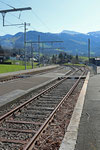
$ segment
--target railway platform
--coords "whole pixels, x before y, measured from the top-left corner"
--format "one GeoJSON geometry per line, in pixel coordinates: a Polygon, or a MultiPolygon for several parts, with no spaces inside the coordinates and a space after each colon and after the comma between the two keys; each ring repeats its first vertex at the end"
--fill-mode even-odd
{"type": "Polygon", "coordinates": [[[28,74],[32,73],[33,74],[39,73],[45,71],[52,69],[55,69],[59,66],[57,65],[53,65],[49,66],[42,67],[31,69],[23,70],[12,72],[4,73],[0,74],[0,81],[3,79],[7,79],[7,78],[19,75],[28,74]]]}
{"type": "Polygon", "coordinates": [[[87,78],[81,92],[79,97],[75,108],[73,113],[72,118],[68,127],[61,145],[59,150],[100,150],[100,67],[98,67],[97,71],[97,75],[89,75],[91,76],[87,78]]]}
{"type": "Polygon", "coordinates": [[[16,79],[3,82],[0,82],[0,107],[13,100],[19,98],[19,97],[24,95],[49,83],[54,81],[55,80],[59,77],[64,76],[66,72],[70,70],[70,68],[68,67],[64,69],[58,68],[58,66],[50,66],[46,67],[43,67],[31,70],[27,70],[15,72],[11,73],[3,74],[0,75],[1,78],[15,75],[28,74],[26,73],[30,74],[28,73],[33,73],[31,76],[31,74],[27,76],[27,75],[23,78],[16,79]]]}

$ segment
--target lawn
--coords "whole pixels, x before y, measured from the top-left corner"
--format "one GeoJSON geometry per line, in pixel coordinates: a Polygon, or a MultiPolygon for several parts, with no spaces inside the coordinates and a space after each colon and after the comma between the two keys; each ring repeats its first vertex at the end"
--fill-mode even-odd
{"type": "Polygon", "coordinates": [[[83,61],[83,62],[88,61],[88,57],[83,56],[79,56],[79,59],[83,61]]]}
{"type": "MultiPolygon", "coordinates": [[[[25,66],[23,65],[10,65],[0,64],[0,73],[14,72],[16,71],[25,70],[25,66]]],[[[32,66],[27,66],[27,69],[32,69],[32,66]]],[[[34,68],[38,67],[35,65],[38,63],[34,63],[34,68]]]]}
{"type": "Polygon", "coordinates": [[[70,63],[69,65],[69,63],[65,63],[64,65],[69,66],[86,66],[83,64],[74,64],[70,63]]]}

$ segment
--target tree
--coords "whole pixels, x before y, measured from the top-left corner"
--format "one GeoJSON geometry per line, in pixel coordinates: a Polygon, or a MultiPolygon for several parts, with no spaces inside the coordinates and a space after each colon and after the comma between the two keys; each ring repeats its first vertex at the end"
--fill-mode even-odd
{"type": "Polygon", "coordinates": [[[57,55],[53,55],[52,58],[52,63],[56,64],[57,62],[57,55]]]}
{"type": "Polygon", "coordinates": [[[78,55],[76,55],[76,59],[78,62],[78,55]]]}
{"type": "Polygon", "coordinates": [[[78,55],[76,55],[76,56],[72,58],[72,63],[74,64],[78,64],[79,62],[78,55]]]}
{"type": "Polygon", "coordinates": [[[60,53],[58,57],[59,58],[59,62],[60,64],[64,63],[64,57],[62,53],[60,53]]]}

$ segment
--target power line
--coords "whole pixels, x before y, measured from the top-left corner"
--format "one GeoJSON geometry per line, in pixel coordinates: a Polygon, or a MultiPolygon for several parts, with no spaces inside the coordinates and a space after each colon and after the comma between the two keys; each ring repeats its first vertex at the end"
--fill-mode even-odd
{"type": "MultiPolygon", "coordinates": [[[[33,16],[34,15],[41,23],[43,25],[49,30],[51,29],[46,25],[48,24],[44,24],[46,23],[35,13],[36,12],[32,10],[34,9],[31,10],[33,16]]],[[[63,40],[57,35],[59,34],[55,34],[58,36],[58,39],[63,40]]]]}
{"type": "MultiPolygon", "coordinates": [[[[23,22],[25,22],[25,20],[24,20],[21,18],[20,18],[13,14],[9,14],[11,15],[18,19],[19,20],[23,22]]],[[[36,28],[33,28],[31,24],[30,26],[32,30],[36,30],[36,28]]]]}
{"type": "MultiPolygon", "coordinates": [[[[50,29],[46,23],[39,17],[35,11],[33,11],[33,8],[31,11],[33,16],[34,16],[42,23],[40,24],[44,25],[49,31],[50,29]]],[[[25,3],[26,5],[28,4],[26,3],[25,3]]]]}
{"type": "Polygon", "coordinates": [[[36,11],[31,10],[32,14],[42,23],[40,24],[44,25],[49,31],[50,29],[45,23],[35,12],[36,11]]]}
{"type": "MultiPolygon", "coordinates": [[[[0,2],[14,9],[16,9],[16,8],[4,2],[3,2],[0,0],[0,2]]],[[[13,14],[9,14],[11,15],[18,19],[22,20],[23,19],[19,19],[21,18],[16,16],[13,14]]],[[[25,22],[24,20],[23,22],[25,22]]],[[[0,7],[0,9],[1,9],[1,8],[0,7]]]]}
{"type": "MultiPolygon", "coordinates": [[[[50,29],[41,18],[37,15],[35,11],[31,10],[32,14],[33,15],[40,21],[42,25],[44,25],[49,31],[50,29]]],[[[7,3],[4,2],[0,0],[0,2],[14,9],[16,8],[12,6],[7,3]]],[[[18,17],[13,14],[9,14],[20,20],[22,20],[24,23],[25,21],[23,21],[23,19],[22,19],[18,17]]],[[[36,29],[31,26],[32,29],[35,30],[36,30],[36,29]]],[[[7,22],[7,21],[6,20],[6,22],[7,22]]],[[[59,36],[58,35],[58,37],[59,37],[59,36]]]]}
{"type": "Polygon", "coordinates": [[[23,8],[18,8],[12,9],[0,10],[1,15],[2,13],[3,21],[3,26],[11,26],[16,25],[14,26],[19,25],[21,24],[17,24],[5,25],[4,21],[5,23],[5,14],[9,12],[24,11],[27,10],[31,10],[33,8],[29,7],[25,7],[23,8]]]}
{"type": "MultiPolygon", "coordinates": [[[[0,30],[1,31],[5,34],[7,33],[2,30],[0,30]]],[[[1,18],[0,18],[1,21],[3,19],[1,18]]]]}
{"type": "MultiPolygon", "coordinates": [[[[11,15],[18,19],[19,20],[23,22],[25,22],[25,20],[24,20],[21,18],[20,18],[13,14],[9,14],[11,15]]],[[[36,28],[33,28],[31,24],[29,28],[31,27],[32,30],[36,30],[36,28]]]]}
{"type": "MultiPolygon", "coordinates": [[[[11,24],[11,22],[7,20],[5,20],[5,22],[11,24]]],[[[14,26],[17,27],[19,30],[19,27],[18,26],[14,26]]],[[[0,18],[1,21],[3,19],[1,18],[0,18]]]]}
{"type": "MultiPolygon", "coordinates": [[[[21,22],[26,22],[24,20],[20,18],[13,14],[9,13],[12,17],[13,16],[19,20],[21,21],[19,22],[23,21],[21,22]]],[[[11,24],[11,22],[10,22],[6,20],[4,21],[11,24]]],[[[34,28],[32,28],[32,30],[37,30],[34,28]]],[[[20,27],[15,26],[18,28],[20,27]]],[[[1,17],[0,20],[2,20],[1,17]]],[[[1,1],[0,0],[0,2],[1,2],[1,1]]],[[[3,3],[3,2],[2,1],[2,3],[3,3]]]]}
{"type": "Polygon", "coordinates": [[[3,2],[0,0],[0,2],[14,9],[16,8],[12,6],[4,2],[3,2]]]}
{"type": "MultiPolygon", "coordinates": [[[[44,25],[49,31],[50,29],[45,23],[35,12],[36,11],[31,10],[32,14],[33,15],[40,21],[42,25],[44,25]]],[[[58,34],[56,34],[58,37],[59,40],[63,40],[58,36],[58,34]]]]}
{"type": "Polygon", "coordinates": [[[9,14],[11,15],[20,20],[20,18],[13,14],[9,14]]]}

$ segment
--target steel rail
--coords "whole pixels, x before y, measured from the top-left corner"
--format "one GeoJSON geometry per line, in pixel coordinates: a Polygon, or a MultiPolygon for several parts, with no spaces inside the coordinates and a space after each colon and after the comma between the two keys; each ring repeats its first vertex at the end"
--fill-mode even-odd
{"type": "MultiPolygon", "coordinates": [[[[52,89],[56,87],[62,82],[67,79],[70,75],[74,74],[76,72],[73,72],[73,73],[66,77],[65,77],[58,82],[54,84],[54,85],[49,87],[35,96],[31,98],[25,102],[21,104],[15,108],[8,112],[2,116],[0,118],[0,123],[2,121],[9,116],[19,110],[23,107],[25,106],[32,101],[37,98],[46,93],[52,89]]],[[[66,73],[70,73],[72,71],[70,70],[66,73]]]]}
{"type": "Polygon", "coordinates": [[[84,75],[85,71],[80,75],[80,77],[79,78],[72,87],[69,91],[57,106],[48,118],[43,124],[38,131],[33,137],[32,139],[31,137],[31,139],[26,145],[23,149],[24,150],[32,150],[34,145],[36,141],[39,137],[40,135],[44,130],[49,123],[50,123],[54,116],[57,111],[67,98],[69,98],[69,97],[72,93],[78,84],[82,76],[84,75]]]}

